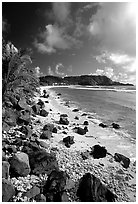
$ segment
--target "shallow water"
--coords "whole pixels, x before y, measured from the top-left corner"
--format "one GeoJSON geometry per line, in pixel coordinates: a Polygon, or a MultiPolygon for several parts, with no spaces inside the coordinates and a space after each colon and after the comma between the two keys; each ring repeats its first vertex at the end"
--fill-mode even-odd
{"type": "Polygon", "coordinates": [[[121,131],[128,133],[134,140],[136,137],[136,94],[135,87],[90,87],[72,86],[70,87],[57,87],[51,88],[55,91],[62,94],[61,96],[64,101],[70,101],[70,105],[71,104],[75,105],[81,109],[86,112],[95,113],[95,117],[109,125],[113,122],[114,122],[118,123],[121,127],[121,131]]]}

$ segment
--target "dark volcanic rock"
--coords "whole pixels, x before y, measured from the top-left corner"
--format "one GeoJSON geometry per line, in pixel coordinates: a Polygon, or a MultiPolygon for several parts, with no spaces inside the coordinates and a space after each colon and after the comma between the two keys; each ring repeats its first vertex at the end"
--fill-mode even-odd
{"type": "Polygon", "coordinates": [[[117,153],[115,153],[114,158],[116,162],[120,162],[124,168],[128,168],[130,163],[130,159],[127,157],[121,154],[117,153]]]}
{"type": "Polygon", "coordinates": [[[20,125],[29,125],[30,122],[31,124],[30,111],[28,110],[22,110],[21,112],[20,110],[19,116],[17,120],[17,124],[20,125]]]}
{"type": "Polygon", "coordinates": [[[76,115],[74,119],[79,120],[79,117],[77,116],[76,115]]]}
{"type": "Polygon", "coordinates": [[[71,111],[76,112],[80,111],[78,110],[80,109],[74,109],[71,111]]]}
{"type": "Polygon", "coordinates": [[[27,154],[22,152],[19,152],[14,155],[13,156],[9,161],[10,165],[10,175],[14,177],[15,176],[27,176],[30,172],[30,168],[28,155],[27,154]]]}
{"type": "Polygon", "coordinates": [[[66,114],[61,114],[60,117],[68,117],[68,115],[66,114]]]}
{"type": "Polygon", "coordinates": [[[64,144],[65,142],[65,146],[69,148],[70,146],[70,145],[75,143],[74,140],[74,136],[68,136],[64,138],[63,139],[64,144]]]}
{"type": "Polygon", "coordinates": [[[100,123],[99,126],[105,128],[107,127],[107,125],[102,123],[100,123]]]}
{"type": "Polygon", "coordinates": [[[59,124],[68,125],[69,123],[68,119],[67,118],[67,117],[60,116],[59,124]]]}
{"type": "Polygon", "coordinates": [[[86,134],[86,130],[82,129],[84,128],[78,127],[77,128],[77,133],[81,135],[82,135],[86,134]]]}
{"type": "Polygon", "coordinates": [[[9,177],[9,170],[10,166],[9,162],[5,161],[2,161],[2,178],[8,179],[9,177]]]}
{"type": "Polygon", "coordinates": [[[52,131],[53,133],[57,133],[57,128],[55,126],[52,131]]]}
{"type": "Polygon", "coordinates": [[[52,136],[52,132],[48,130],[44,131],[43,132],[40,136],[40,139],[50,139],[52,136]]]}
{"type": "Polygon", "coordinates": [[[41,107],[39,108],[44,108],[45,106],[44,102],[40,99],[39,100],[37,104],[41,107]]]}
{"type": "Polygon", "coordinates": [[[93,175],[89,173],[86,173],[82,178],[80,181],[79,187],[77,192],[77,196],[79,197],[82,202],[114,202],[116,197],[113,193],[104,186],[100,181],[101,180],[97,178],[93,175]]]}
{"type": "Polygon", "coordinates": [[[10,145],[7,147],[7,151],[11,154],[12,153],[16,153],[17,151],[17,149],[15,145],[10,145]]]}
{"type": "Polygon", "coordinates": [[[99,145],[94,145],[91,149],[90,155],[92,155],[94,159],[98,159],[101,158],[106,157],[107,151],[105,148],[106,147],[102,147],[99,145]]]}
{"type": "Polygon", "coordinates": [[[35,142],[24,142],[23,149],[22,147],[22,152],[23,152],[29,155],[30,154],[34,153],[35,151],[35,153],[40,151],[39,143],[35,142]]]}
{"type": "Polygon", "coordinates": [[[36,104],[32,106],[32,109],[36,115],[39,115],[40,113],[40,105],[36,104]]]}
{"type": "Polygon", "coordinates": [[[85,125],[84,129],[87,133],[88,131],[88,127],[86,126],[85,125]]]}
{"type": "Polygon", "coordinates": [[[65,192],[67,180],[70,178],[68,176],[65,172],[61,171],[52,171],[47,180],[46,185],[45,183],[43,190],[45,196],[46,194],[46,198],[47,202],[60,202],[64,200],[65,201],[66,199],[63,194],[65,192]]]}
{"type": "Polygon", "coordinates": [[[3,178],[2,181],[2,202],[6,202],[10,201],[11,198],[15,195],[15,191],[14,187],[11,182],[6,179],[3,178]]]}
{"type": "Polygon", "coordinates": [[[46,115],[47,117],[49,113],[45,110],[43,109],[41,110],[40,111],[40,116],[46,117],[46,115]]]}
{"type": "Polygon", "coordinates": [[[84,121],[83,125],[89,125],[88,121],[84,121]]]}
{"type": "Polygon", "coordinates": [[[44,131],[48,130],[52,132],[53,131],[54,125],[49,123],[46,123],[48,124],[44,125],[43,129],[44,131]]]}
{"type": "Polygon", "coordinates": [[[29,153],[29,159],[31,170],[32,173],[37,175],[45,173],[49,174],[53,169],[57,169],[58,167],[58,166],[55,155],[51,153],[48,153],[44,150],[39,150],[41,151],[31,153],[30,155],[29,153]]]}
{"type": "Polygon", "coordinates": [[[119,129],[120,128],[119,124],[113,123],[112,122],[112,127],[115,129],[119,129]]]}
{"type": "Polygon", "coordinates": [[[24,135],[25,133],[25,136],[29,138],[30,136],[31,138],[32,132],[32,131],[30,127],[28,126],[23,126],[18,130],[21,131],[24,135]]]}

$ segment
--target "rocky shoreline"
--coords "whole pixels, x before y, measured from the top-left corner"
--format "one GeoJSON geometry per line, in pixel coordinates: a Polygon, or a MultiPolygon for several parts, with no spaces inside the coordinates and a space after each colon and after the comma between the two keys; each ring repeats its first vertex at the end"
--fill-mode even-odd
{"type": "Polygon", "coordinates": [[[113,129],[106,127],[98,126],[88,114],[82,112],[76,108],[72,108],[69,104],[62,104],[60,98],[60,93],[56,93],[45,87],[41,87],[41,95],[37,94],[29,105],[25,100],[24,103],[18,102],[14,108],[11,101],[11,105],[13,109],[21,108],[22,114],[20,114],[13,126],[13,116],[9,117],[3,126],[2,143],[2,201],[9,202],[75,202],[85,201],[98,202],[112,201],[119,202],[132,202],[136,201],[136,171],[135,150],[135,144],[129,145],[126,140],[121,137],[117,139],[117,134],[113,129]]]}

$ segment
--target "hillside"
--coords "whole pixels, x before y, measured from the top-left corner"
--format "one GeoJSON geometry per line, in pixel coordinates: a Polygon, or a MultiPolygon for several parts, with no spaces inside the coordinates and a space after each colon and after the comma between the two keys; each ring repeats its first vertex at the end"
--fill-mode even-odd
{"type": "Polygon", "coordinates": [[[94,86],[99,85],[104,86],[121,85],[133,86],[133,84],[125,84],[118,82],[113,81],[106,76],[94,75],[89,75],[73,76],[61,77],[48,75],[46,76],[44,76],[40,77],[40,85],[54,85],[52,84],[59,85],[89,85],[94,86]]]}

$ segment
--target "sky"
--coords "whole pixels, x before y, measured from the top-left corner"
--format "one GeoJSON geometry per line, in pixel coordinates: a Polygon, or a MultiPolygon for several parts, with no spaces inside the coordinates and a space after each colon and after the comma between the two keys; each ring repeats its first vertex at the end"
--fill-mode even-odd
{"type": "Polygon", "coordinates": [[[135,3],[127,2],[65,2],[2,2],[2,36],[13,43],[16,48],[31,48],[32,52],[33,63],[32,65],[39,76],[52,75],[64,77],[65,76],[89,74],[96,75],[105,75],[115,81],[127,83],[136,83],[136,7],[135,3]]]}

